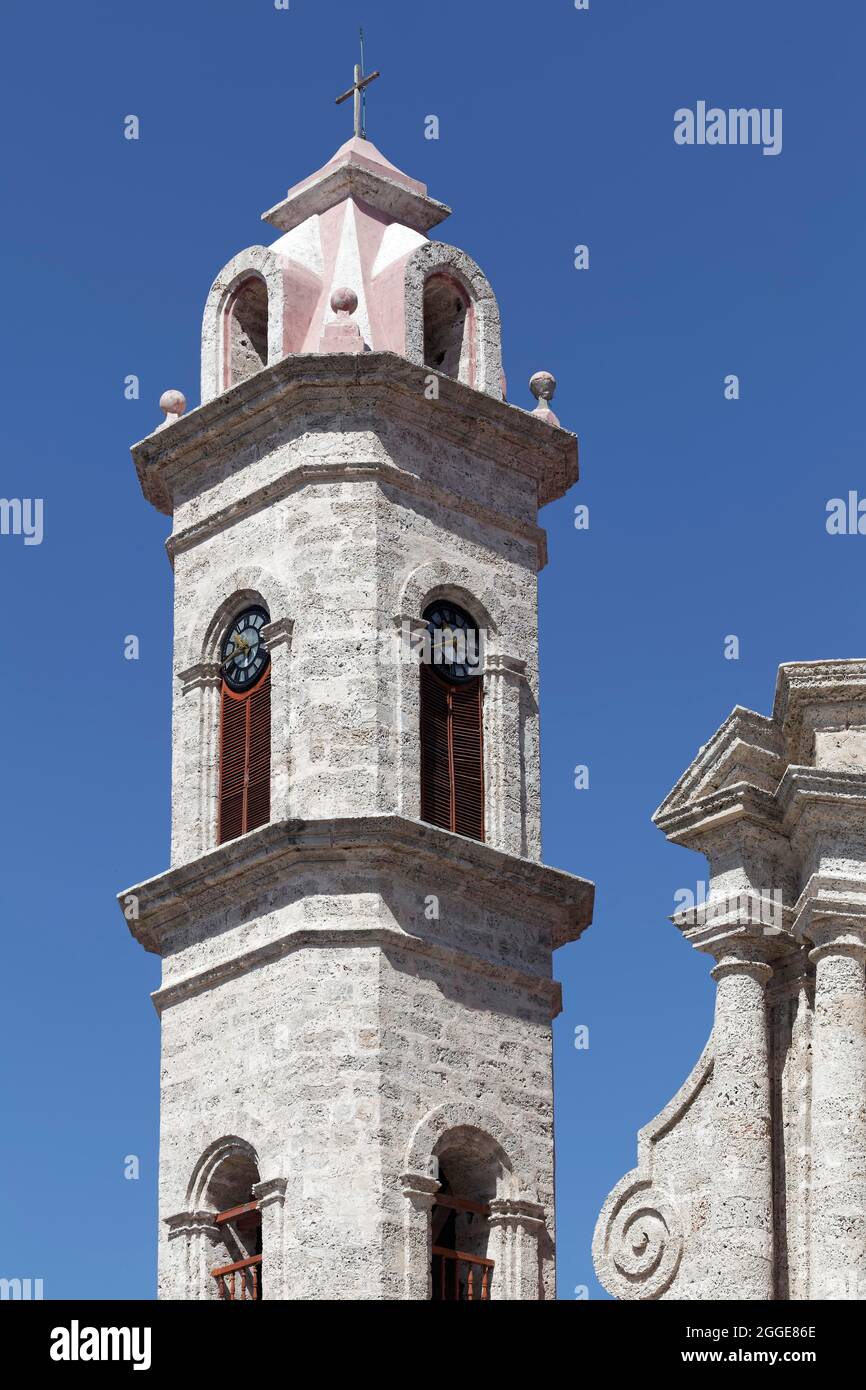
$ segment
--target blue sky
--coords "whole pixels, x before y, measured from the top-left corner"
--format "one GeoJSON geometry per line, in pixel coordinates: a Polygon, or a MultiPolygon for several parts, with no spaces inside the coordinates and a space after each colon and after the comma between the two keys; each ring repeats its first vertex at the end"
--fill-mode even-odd
{"type": "Polygon", "coordinates": [[[480,261],[500,298],[510,400],[531,407],[527,378],[541,367],[558,375],[557,413],[581,437],[582,483],[544,511],[551,559],[540,579],[545,860],[598,882],[595,925],[555,960],[566,1003],[556,1026],[559,1296],[585,1285],[598,1298],[588,1247],[602,1198],[635,1160],[636,1131],[671,1098],[701,1050],[712,1022],[710,963],[682,942],[668,919],[675,891],[705,877],[701,858],[666,844],[649,816],[734,703],[768,711],[780,661],[864,655],[862,581],[866,537],[826,534],[827,500],[866,487],[863,459],[863,13],[841,0],[595,1],[582,13],[568,0],[535,3],[296,0],[282,13],[268,0],[8,5],[3,22],[10,58],[0,98],[6,146],[2,496],[45,499],[43,544],[0,535],[0,577],[9,636],[4,653],[4,883],[3,1276],[43,1277],[46,1297],[152,1297],[155,1271],[158,1028],[149,999],[159,968],[128,936],[113,895],[168,864],[171,573],[162,548],[168,522],[142,501],[127,447],[157,424],[160,391],[177,386],[196,404],[200,314],[213,276],[236,251],[263,239],[259,215],[350,135],[350,111],[332,100],[350,81],[359,21],[366,25],[368,65],[384,72],[370,94],[368,132],[384,153],[456,210],[439,234],[480,261]],[[755,147],[677,147],[672,113],[701,99],[717,105],[783,108],[783,152],[769,159],[755,147]],[[573,506],[590,505],[590,530],[574,530],[573,506]],[[123,118],[140,116],[141,140],[123,140],[123,118]],[[126,374],[140,376],[141,401],[123,399],[126,374]],[[590,270],[573,269],[575,244],[590,246],[590,270]],[[141,660],[124,661],[123,638],[140,637],[141,660]],[[123,1179],[126,1154],[140,1156],[140,1180],[123,1179]],[[424,140],[426,115],[440,116],[440,140],[424,140]],[[740,400],[724,400],[727,374],[740,376],[740,400]],[[589,765],[589,790],[572,787],[577,763],[589,765]],[[726,635],[740,638],[740,659],[724,659],[726,635]],[[579,1024],[589,1026],[589,1050],[572,1046],[579,1024]]]}

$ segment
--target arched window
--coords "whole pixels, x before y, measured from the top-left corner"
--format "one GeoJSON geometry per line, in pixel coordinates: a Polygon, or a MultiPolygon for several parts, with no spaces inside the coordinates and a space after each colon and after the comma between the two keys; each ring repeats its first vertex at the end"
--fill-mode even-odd
{"type": "Polygon", "coordinates": [[[232,1301],[262,1301],[262,1246],[261,1213],[252,1191],[259,1180],[258,1170],[252,1157],[241,1151],[225,1158],[215,1169],[205,1194],[206,1204],[217,1210],[213,1220],[220,1233],[222,1248],[217,1247],[217,1262],[211,1269],[219,1298],[232,1301]]]}
{"type": "Polygon", "coordinates": [[[466,292],[455,278],[445,273],[433,273],[425,280],[423,297],[424,341],[424,361],[426,365],[472,385],[473,319],[470,300],[466,292]]]}
{"type": "Polygon", "coordinates": [[[247,379],[267,365],[268,357],[268,292],[264,282],[258,275],[252,275],[242,281],[230,299],[225,314],[224,342],[225,360],[225,384],[227,388],[247,379]]]}
{"type": "Polygon", "coordinates": [[[477,840],[484,840],[483,691],[477,624],[466,612],[452,603],[440,601],[431,604],[423,614],[429,626],[420,673],[421,818],[429,823],[477,840]]]}
{"type": "Polygon", "coordinates": [[[268,612],[258,605],[244,610],[233,622],[222,644],[221,661],[222,678],[220,728],[220,762],[218,828],[218,843],[223,843],[267,823],[270,817],[270,658],[261,632],[269,620],[268,612]]]}
{"type": "Polygon", "coordinates": [[[469,1128],[461,1128],[446,1135],[437,1150],[439,1185],[431,1215],[432,1258],[431,1293],[433,1301],[484,1301],[491,1297],[496,1266],[491,1254],[490,1202],[499,1195],[506,1171],[501,1150],[489,1136],[469,1128]]]}

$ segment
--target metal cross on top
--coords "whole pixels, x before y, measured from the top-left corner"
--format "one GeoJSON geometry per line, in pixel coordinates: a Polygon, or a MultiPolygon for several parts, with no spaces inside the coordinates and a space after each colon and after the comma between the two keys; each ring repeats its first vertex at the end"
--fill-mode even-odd
{"type": "Polygon", "coordinates": [[[365,88],[381,74],[378,70],[366,76],[363,75],[364,52],[363,43],[363,31],[361,31],[361,63],[354,66],[354,85],[338,97],[335,104],[340,104],[354,96],[354,133],[356,138],[366,139],[365,118],[365,88]]]}

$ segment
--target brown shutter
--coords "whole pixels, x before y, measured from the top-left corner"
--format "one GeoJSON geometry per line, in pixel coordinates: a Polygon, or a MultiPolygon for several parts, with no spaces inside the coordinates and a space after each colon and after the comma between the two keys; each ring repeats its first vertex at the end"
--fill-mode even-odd
{"type": "Polygon", "coordinates": [[[248,697],[248,763],[246,832],[268,823],[270,816],[271,734],[270,670],[268,670],[248,697]]]}
{"type": "Polygon", "coordinates": [[[270,674],[269,669],[249,694],[236,695],[223,684],[221,701],[220,779],[218,823],[218,844],[227,841],[268,822],[270,811],[270,674]]]}
{"type": "Polygon", "coordinates": [[[451,705],[451,732],[453,779],[454,830],[459,834],[479,840],[484,840],[484,803],[482,725],[482,680],[477,678],[467,682],[454,685],[450,693],[451,705]]]}
{"type": "Polygon", "coordinates": [[[449,742],[449,686],[436,675],[427,663],[420,667],[421,721],[421,818],[426,822],[452,830],[452,781],[449,742]]]}
{"type": "Polygon", "coordinates": [[[246,700],[237,698],[223,684],[221,705],[220,780],[218,843],[235,838],[243,833],[245,775],[246,771],[246,700]]]}
{"type": "Polygon", "coordinates": [[[444,681],[426,663],[420,668],[421,818],[427,822],[481,841],[484,837],[484,816],[482,690],[481,678],[455,685],[444,681]]]}

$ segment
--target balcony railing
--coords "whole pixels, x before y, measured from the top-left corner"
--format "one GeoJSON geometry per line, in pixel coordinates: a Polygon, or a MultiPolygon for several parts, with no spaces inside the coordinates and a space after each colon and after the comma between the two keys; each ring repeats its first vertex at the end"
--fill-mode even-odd
{"type": "Polygon", "coordinates": [[[489,1300],[494,1268],[494,1260],[435,1246],[432,1251],[433,1299],[439,1301],[476,1301],[489,1300]]]}
{"type": "Polygon", "coordinates": [[[261,1301],[261,1273],[262,1255],[258,1255],[213,1269],[212,1274],[217,1281],[220,1299],[247,1301],[261,1301]]]}

